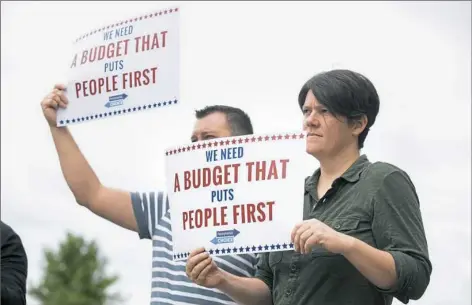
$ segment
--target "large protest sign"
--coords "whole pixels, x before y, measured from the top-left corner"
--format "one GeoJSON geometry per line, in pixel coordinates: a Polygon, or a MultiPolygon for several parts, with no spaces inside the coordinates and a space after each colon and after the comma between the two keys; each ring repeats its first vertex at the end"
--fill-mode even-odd
{"type": "Polygon", "coordinates": [[[179,77],[180,73],[179,50],[179,8],[172,8],[117,22],[92,31],[78,38],[74,44],[74,53],[71,59],[66,93],[70,103],[67,108],[58,110],[58,126],[61,126],[120,115],[175,105],[179,102],[179,77]]]}
{"type": "Polygon", "coordinates": [[[294,249],[289,236],[295,224],[303,220],[304,162],[305,158],[305,134],[300,132],[268,135],[255,135],[209,140],[171,149],[166,152],[166,173],[172,228],[174,260],[186,259],[190,251],[203,246],[212,255],[251,253],[294,249]]]}

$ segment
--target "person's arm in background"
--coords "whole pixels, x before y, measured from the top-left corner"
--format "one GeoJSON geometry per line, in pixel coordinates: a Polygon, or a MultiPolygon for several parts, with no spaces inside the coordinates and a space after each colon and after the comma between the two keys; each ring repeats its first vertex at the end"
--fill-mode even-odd
{"type": "Polygon", "coordinates": [[[57,108],[61,107],[65,108],[69,102],[64,94],[65,85],[56,85],[53,90],[41,103],[43,113],[49,125],[51,133],[57,152],[62,172],[66,181],[76,200],[80,205],[85,207],[97,215],[106,219],[124,228],[138,232],[138,228],[133,211],[131,196],[129,192],[103,186],[77,145],[67,127],[57,127],[57,108]]]}
{"type": "MultiPolygon", "coordinates": [[[[67,127],[57,127],[57,107],[67,107],[68,101],[64,94],[65,86],[61,85],[56,85],[51,93],[41,103],[43,113],[49,125],[59,159],[63,175],[76,200],[81,206],[85,207],[95,214],[114,223],[119,226],[137,232],[140,238],[151,239],[159,216],[161,217],[168,199],[163,193],[133,193],[126,191],[103,186],[77,145],[67,127]]],[[[168,234],[170,234],[170,225],[168,234]]]]}
{"type": "Polygon", "coordinates": [[[1,305],[26,305],[26,287],[28,263],[27,256],[20,237],[17,233],[2,221],[1,224],[1,305]]]}

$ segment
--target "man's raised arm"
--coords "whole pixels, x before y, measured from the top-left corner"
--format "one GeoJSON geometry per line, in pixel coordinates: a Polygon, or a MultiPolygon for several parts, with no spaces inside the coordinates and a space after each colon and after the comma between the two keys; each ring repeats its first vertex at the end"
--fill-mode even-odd
{"type": "Polygon", "coordinates": [[[66,108],[68,101],[64,93],[65,86],[57,84],[49,95],[45,97],[41,104],[44,115],[49,125],[58,155],[62,172],[68,185],[72,192],[77,202],[97,215],[102,217],[120,226],[138,232],[135,216],[133,212],[130,192],[118,190],[103,186],[77,145],[67,127],[57,127],[57,110],[59,107],[66,108]]]}

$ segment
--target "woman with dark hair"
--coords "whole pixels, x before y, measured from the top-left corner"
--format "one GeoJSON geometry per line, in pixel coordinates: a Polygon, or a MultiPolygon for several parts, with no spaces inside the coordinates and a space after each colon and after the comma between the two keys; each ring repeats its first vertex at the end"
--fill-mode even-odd
{"type": "Polygon", "coordinates": [[[269,252],[261,255],[255,278],[242,278],[231,275],[217,268],[203,248],[193,251],[187,263],[187,275],[198,284],[219,289],[241,304],[308,304],[333,305],[344,304],[377,305],[392,304],[393,296],[405,304],[411,299],[419,299],[427,288],[432,270],[418,199],[415,188],[407,173],[395,166],[384,162],[371,163],[360,151],[379,111],[379,97],[373,84],[361,74],[347,70],[334,70],[316,75],[304,84],[299,94],[298,102],[304,117],[303,126],[307,134],[306,151],[320,162],[320,167],[305,181],[304,206],[304,221],[293,228],[292,237],[295,251],[269,252]]]}

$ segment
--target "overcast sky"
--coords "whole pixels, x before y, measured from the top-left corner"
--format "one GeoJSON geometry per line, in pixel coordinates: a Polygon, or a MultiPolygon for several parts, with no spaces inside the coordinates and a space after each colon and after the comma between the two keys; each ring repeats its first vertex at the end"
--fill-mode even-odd
{"type": "MultiPolygon", "coordinates": [[[[74,126],[71,130],[82,150],[104,184],[129,190],[154,190],[164,187],[164,148],[189,141],[194,109],[211,104],[227,104],[241,107],[251,115],[256,131],[260,133],[301,128],[302,117],[295,100],[304,81],[316,73],[334,66],[356,70],[370,78],[377,87],[381,100],[380,114],[367,139],[364,151],[372,161],[382,160],[395,164],[408,172],[415,183],[420,199],[433,267],[430,285],[422,300],[410,304],[435,305],[466,305],[471,303],[471,226],[470,128],[471,100],[471,2],[392,2],[346,3],[340,2],[260,3],[252,2],[190,3],[181,3],[181,107],[135,114],[74,126]]],[[[5,2],[1,2],[1,218],[15,229],[23,239],[29,258],[29,281],[40,279],[43,247],[55,247],[68,230],[97,240],[110,262],[109,270],[122,276],[117,288],[128,298],[127,304],[148,304],[150,295],[151,242],[138,240],[137,235],[114,226],[77,205],[62,176],[50,134],[38,104],[56,82],[66,81],[66,74],[72,53],[72,42],[78,35],[108,23],[173,5],[169,2],[5,2]]],[[[315,161],[307,174],[317,167],[315,161]]]]}

